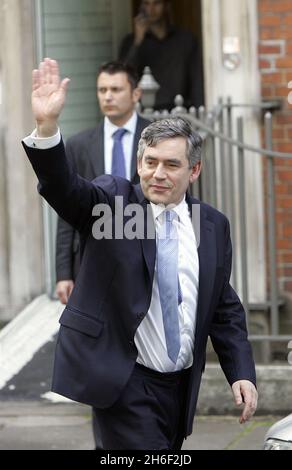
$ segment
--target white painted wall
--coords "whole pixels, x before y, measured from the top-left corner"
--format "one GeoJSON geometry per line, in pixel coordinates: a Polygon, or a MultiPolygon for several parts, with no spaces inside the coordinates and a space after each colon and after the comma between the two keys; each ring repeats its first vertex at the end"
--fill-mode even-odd
{"type": "MultiPolygon", "coordinates": [[[[260,94],[260,83],[258,67],[258,33],[257,0],[202,0],[203,48],[205,83],[205,100],[207,108],[211,108],[217,101],[219,97],[231,96],[234,103],[259,103],[261,99],[260,94]],[[223,67],[222,52],[222,43],[225,36],[239,36],[241,63],[236,70],[230,71],[223,67]]],[[[263,302],[266,297],[266,273],[265,268],[264,245],[265,236],[264,225],[262,172],[261,157],[257,154],[246,152],[245,158],[246,174],[246,191],[248,254],[248,277],[249,301],[254,302],[263,302]]],[[[251,109],[241,109],[237,112],[244,117],[245,126],[244,135],[245,142],[260,147],[260,113],[251,109]]],[[[234,241],[234,255],[240,261],[238,252],[239,244],[239,234],[237,229],[237,235],[234,241]]],[[[229,197],[235,197],[238,203],[238,195],[237,192],[229,197]]],[[[235,187],[239,187],[236,178],[235,187]]],[[[238,276],[240,267],[240,262],[238,266],[238,276]]]]}
{"type": "Polygon", "coordinates": [[[3,0],[0,5],[1,11],[1,40],[0,61],[1,66],[3,101],[1,107],[2,140],[0,154],[0,164],[1,168],[0,187],[1,200],[0,205],[1,222],[0,239],[0,254],[1,258],[0,269],[0,319],[9,320],[21,308],[43,289],[42,241],[40,200],[36,192],[36,179],[25,156],[21,144],[21,140],[33,127],[30,102],[31,86],[31,75],[34,54],[33,43],[32,2],[28,0],[3,0]]]}

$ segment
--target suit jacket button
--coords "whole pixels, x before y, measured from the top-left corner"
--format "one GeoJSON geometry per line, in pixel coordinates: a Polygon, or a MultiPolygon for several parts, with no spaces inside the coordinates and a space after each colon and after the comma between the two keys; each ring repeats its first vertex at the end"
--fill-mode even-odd
{"type": "Polygon", "coordinates": [[[141,312],[137,314],[138,319],[140,319],[144,317],[144,312],[141,312]]]}
{"type": "Polygon", "coordinates": [[[134,346],[134,341],[129,341],[129,344],[132,346],[134,346]]]}

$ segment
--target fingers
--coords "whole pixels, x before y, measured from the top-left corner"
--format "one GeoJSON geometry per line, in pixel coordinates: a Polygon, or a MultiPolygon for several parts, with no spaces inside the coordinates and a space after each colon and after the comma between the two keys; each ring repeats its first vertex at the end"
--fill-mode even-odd
{"type": "Polygon", "coordinates": [[[74,282],[71,280],[67,280],[69,281],[59,281],[57,284],[56,289],[56,293],[59,299],[62,304],[67,304],[68,301],[74,286],[74,282]]]}
{"type": "Polygon", "coordinates": [[[39,86],[40,79],[39,78],[39,71],[40,70],[36,69],[34,71],[33,69],[32,76],[32,87],[33,91],[36,90],[39,86]]]}
{"type": "Polygon", "coordinates": [[[56,83],[58,87],[60,79],[59,76],[59,70],[57,62],[48,58],[46,58],[40,63],[39,68],[39,77],[40,85],[46,85],[54,83],[56,83]]]}
{"type": "Polygon", "coordinates": [[[39,71],[39,85],[42,86],[46,84],[45,77],[45,63],[44,61],[40,63],[39,66],[38,73],[39,71]]]}
{"type": "Polygon", "coordinates": [[[239,421],[241,424],[247,421],[252,417],[256,410],[257,406],[257,392],[252,383],[252,387],[251,388],[247,388],[243,393],[244,401],[245,404],[241,415],[239,421]]]}
{"type": "Polygon", "coordinates": [[[232,387],[234,398],[236,405],[238,405],[242,404],[242,399],[240,385],[240,381],[236,381],[232,386],[232,387]]]}
{"type": "Polygon", "coordinates": [[[254,415],[256,408],[257,407],[253,407],[250,403],[246,403],[244,407],[243,411],[239,419],[239,423],[242,424],[249,420],[254,415]]]}
{"type": "Polygon", "coordinates": [[[50,76],[51,83],[52,83],[58,87],[60,83],[60,75],[58,62],[55,60],[51,60],[50,62],[51,78],[50,76]]]}
{"type": "Polygon", "coordinates": [[[61,303],[65,305],[66,303],[67,305],[68,298],[67,291],[63,289],[56,289],[56,292],[59,299],[61,303]]]}
{"type": "Polygon", "coordinates": [[[32,90],[35,91],[43,87],[50,86],[50,90],[56,91],[61,90],[62,94],[66,94],[66,93],[70,79],[66,78],[61,81],[60,78],[59,66],[57,61],[49,58],[45,58],[39,65],[38,69],[33,70],[32,75],[32,90]]]}
{"type": "MultiPolygon", "coordinates": [[[[49,58],[45,58],[39,65],[38,69],[33,71],[33,85],[37,84],[41,86],[42,85],[54,84],[58,88],[60,85],[60,75],[59,66],[57,61],[49,58]]],[[[70,79],[66,79],[67,81],[70,79]]]]}
{"type": "Polygon", "coordinates": [[[234,398],[237,405],[244,403],[244,407],[241,415],[239,421],[241,424],[247,421],[252,417],[256,410],[257,406],[257,402],[258,394],[256,389],[254,385],[249,381],[245,380],[241,380],[234,383],[232,387],[234,398]]]}
{"type": "Polygon", "coordinates": [[[61,83],[60,88],[62,88],[64,91],[65,93],[67,90],[69,82],[70,84],[70,79],[68,78],[64,78],[66,79],[63,79],[61,83]]]}
{"type": "Polygon", "coordinates": [[[41,63],[41,65],[43,73],[43,79],[45,84],[49,84],[51,83],[50,72],[50,63],[48,59],[45,59],[44,62],[41,63]]]}
{"type": "MultiPolygon", "coordinates": [[[[37,130],[39,137],[48,137],[55,134],[57,127],[57,121],[65,104],[67,87],[70,80],[67,78],[61,81],[60,76],[58,62],[49,58],[45,58],[39,65],[39,68],[33,71],[32,76],[32,108],[37,124],[37,130]]],[[[66,304],[66,298],[62,293],[61,301],[66,304]]]]}
{"type": "Polygon", "coordinates": [[[34,90],[39,87],[44,85],[47,83],[48,75],[48,67],[45,62],[46,61],[43,61],[39,64],[39,68],[34,70],[33,71],[33,90],[34,90]]]}

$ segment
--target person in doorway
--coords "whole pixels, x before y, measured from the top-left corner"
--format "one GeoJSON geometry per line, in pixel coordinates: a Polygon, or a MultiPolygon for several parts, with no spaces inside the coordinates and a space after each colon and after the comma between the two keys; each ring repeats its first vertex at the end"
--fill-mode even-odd
{"type": "Polygon", "coordinates": [[[155,109],[164,109],[171,110],[174,106],[174,97],[179,94],[183,96],[185,105],[198,107],[204,104],[203,87],[203,79],[201,55],[199,44],[190,31],[183,30],[175,27],[170,20],[170,0],[141,0],[140,12],[134,19],[134,33],[126,35],[121,44],[119,54],[120,59],[135,66],[141,77],[145,66],[149,66],[154,77],[160,86],[156,96],[155,109]]]}
{"type": "Polygon", "coordinates": [[[138,172],[141,184],[135,185],[120,176],[104,175],[90,182],[80,177],[67,159],[57,122],[64,105],[69,79],[60,79],[58,63],[47,57],[33,73],[32,107],[37,126],[31,135],[24,139],[23,145],[39,181],[38,191],[57,212],[80,233],[83,256],[78,277],[68,303],[60,319],[61,324],[56,348],[52,390],[71,399],[93,406],[100,429],[104,449],[179,450],[184,438],[191,433],[202,373],[204,369],[207,339],[209,334],[237,405],[244,404],[239,422],[244,423],[253,415],[257,404],[255,369],[250,343],[248,342],[244,310],[237,295],[229,283],[232,259],[229,223],[225,216],[213,208],[191,197],[187,191],[190,183],[194,183],[200,176],[202,139],[186,120],[177,117],[156,121],[143,130],[138,147],[138,172]]]}
{"type": "MultiPolygon", "coordinates": [[[[114,61],[104,64],[100,67],[97,77],[97,96],[100,109],[104,117],[96,127],[81,132],[69,138],[66,144],[66,154],[80,176],[90,180],[104,173],[124,176],[133,182],[138,182],[136,158],[138,141],[142,131],[150,122],[136,114],[135,106],[141,96],[141,91],[138,86],[138,77],[134,68],[129,65],[114,61]],[[122,159],[122,165],[116,167],[115,157],[121,145],[122,151],[120,156],[122,159]]],[[[80,261],[79,244],[79,236],[76,230],[63,220],[58,218],[56,245],[56,292],[62,304],[67,304],[70,295],[79,269],[80,261]]]]}

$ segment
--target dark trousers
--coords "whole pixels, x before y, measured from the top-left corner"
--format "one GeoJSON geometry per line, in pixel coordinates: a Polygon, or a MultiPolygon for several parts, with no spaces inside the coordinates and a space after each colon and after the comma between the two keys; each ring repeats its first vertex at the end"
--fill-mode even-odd
{"type": "Polygon", "coordinates": [[[136,364],[131,377],[118,400],[114,405],[106,409],[100,409],[94,408],[94,413],[100,429],[102,442],[104,450],[154,450],[158,449],[171,450],[180,450],[184,439],[185,423],[186,394],[189,376],[189,370],[169,373],[163,373],[157,372],[140,365],[136,364]]]}
{"type": "Polygon", "coordinates": [[[94,408],[92,408],[92,428],[95,444],[95,450],[103,450],[103,446],[101,438],[101,433],[100,429],[95,413],[94,408]]]}

